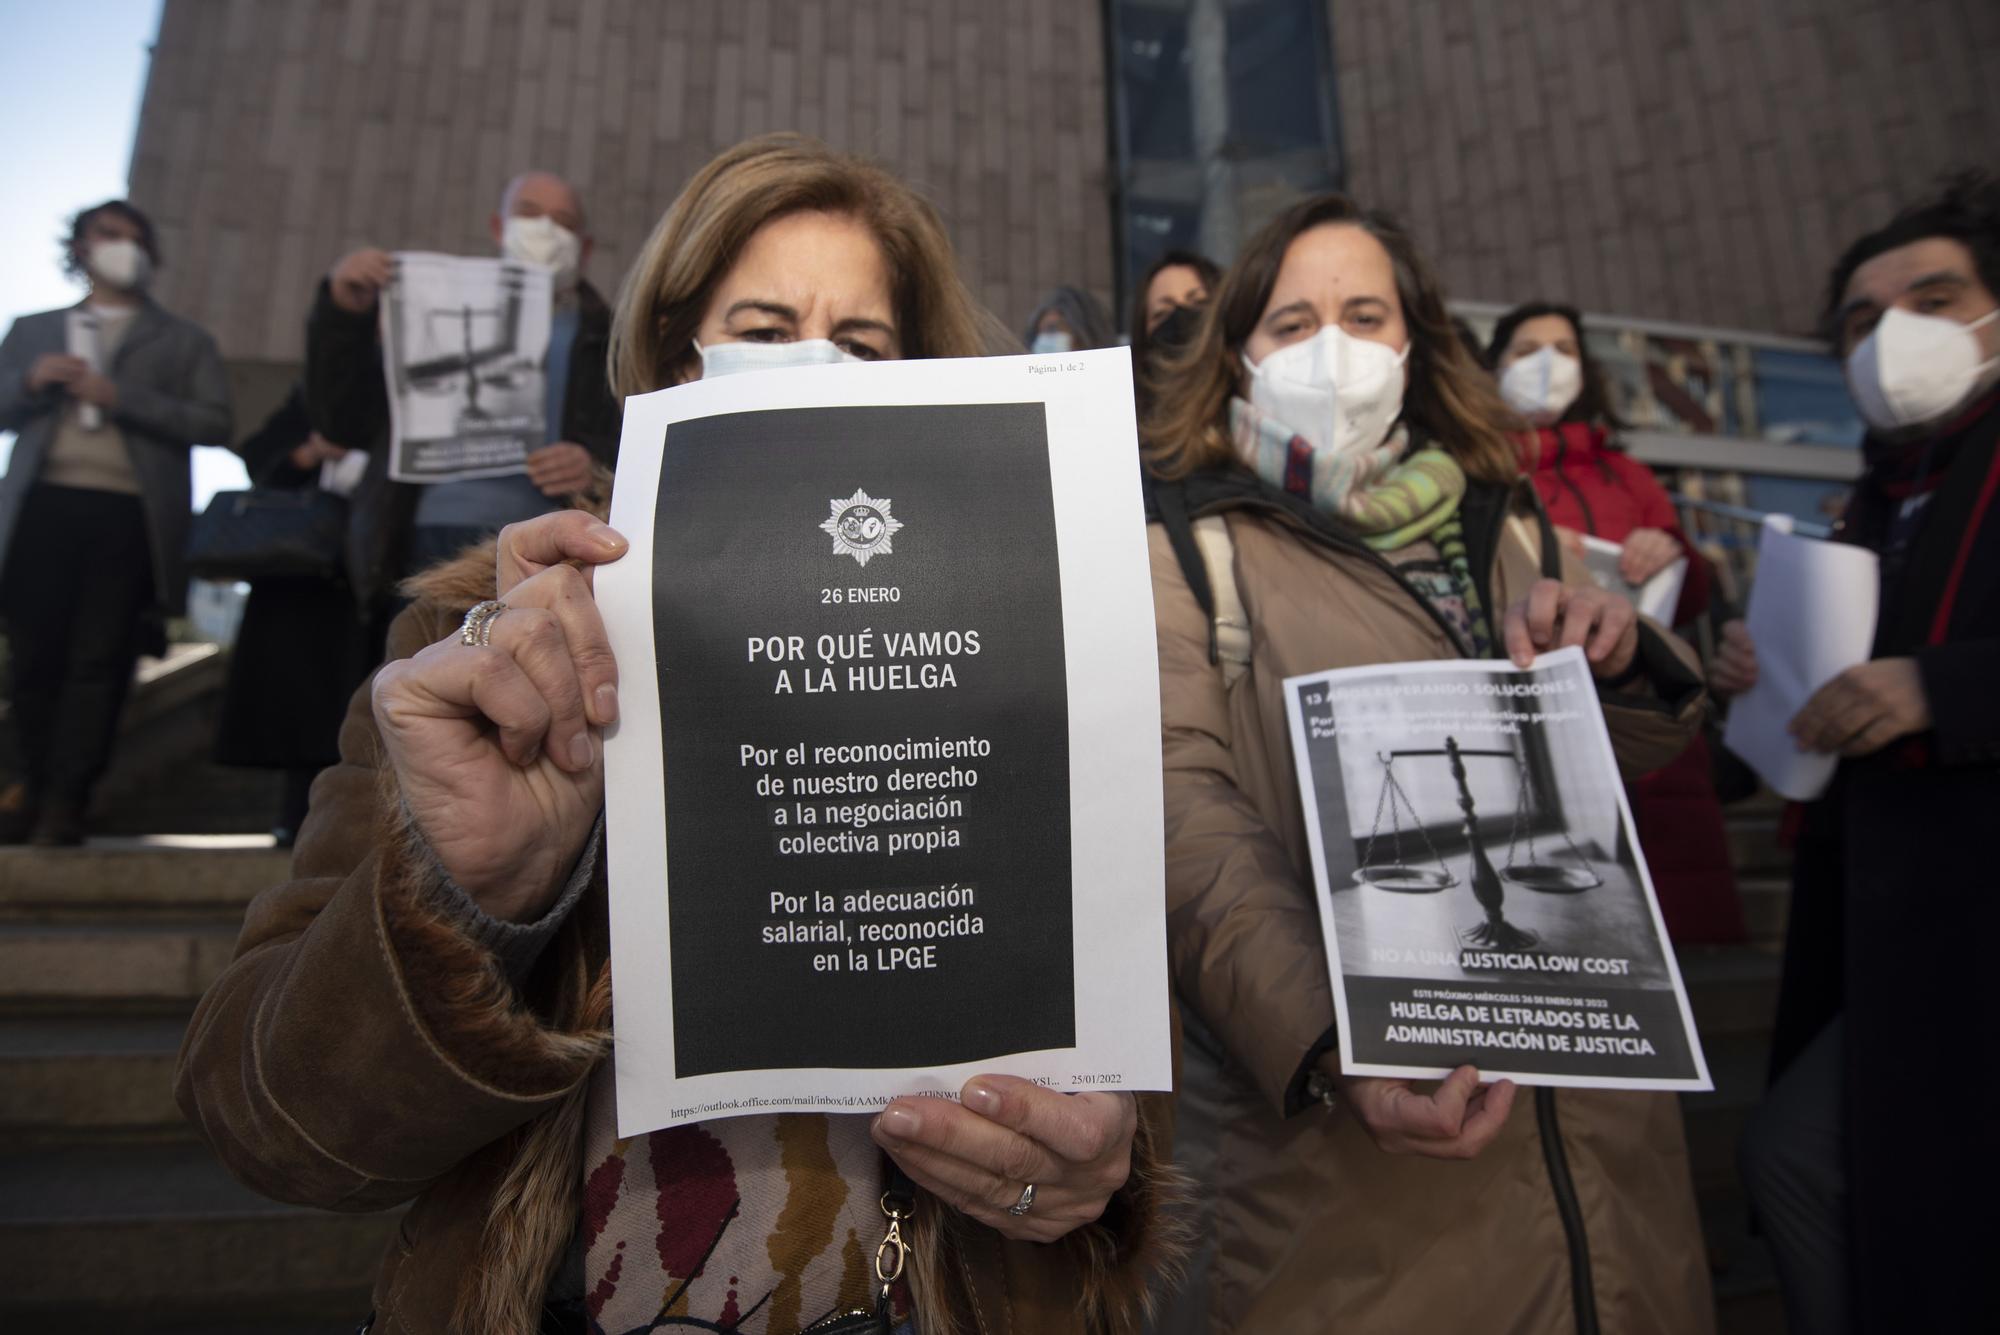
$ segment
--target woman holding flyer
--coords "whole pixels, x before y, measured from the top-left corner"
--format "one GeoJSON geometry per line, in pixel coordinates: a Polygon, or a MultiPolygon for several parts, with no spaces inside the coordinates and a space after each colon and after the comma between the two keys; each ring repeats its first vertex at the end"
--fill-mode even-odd
{"type": "MultiPolygon", "coordinates": [[[[1498,376],[1502,396],[1530,425],[1522,444],[1532,480],[1564,545],[1582,559],[1586,536],[1619,545],[1618,574],[1628,585],[1641,586],[1684,558],[1685,574],[1670,624],[1679,627],[1710,613],[1711,568],[1683,531],[1671,497],[1649,468],[1628,456],[1612,434],[1622,426],[1612,410],[1602,371],[1592,355],[1582,317],[1573,307],[1539,300],[1519,306],[1499,318],[1486,350],[1486,362],[1498,376]]],[[[1698,735],[1676,761],[1632,785],[1634,814],[1670,933],[1677,942],[1727,943],[1747,939],[1706,740],[1698,735]]],[[[1741,648],[1749,639],[1741,619],[1730,619],[1719,629],[1723,643],[1741,648]]]]}
{"type": "MultiPolygon", "coordinates": [[[[239,1176],[274,1196],[350,1210],[414,1203],[376,1284],[375,1332],[624,1331],[665,1325],[760,1332],[998,1329],[1089,1332],[1135,1330],[1163,1242],[1156,1100],[1118,1093],[1065,1096],[1010,1077],[976,1077],[955,1102],[899,1100],[879,1116],[745,1116],[619,1139],[610,1060],[607,899],[602,867],[602,728],[618,717],[618,674],[592,594],[592,568],[625,555],[626,541],[592,514],[571,511],[507,528],[494,548],[427,573],[390,635],[390,660],[353,702],[341,737],[342,762],[322,775],[295,855],[298,879],[264,893],[251,910],[235,962],[204,998],[181,1059],[179,1098],[239,1176]]],[[[1004,336],[963,287],[936,211],[890,174],[795,136],[772,136],[732,148],[696,175],[657,227],[628,278],[615,320],[610,378],[621,396],[737,370],[840,360],[978,355],[1004,336]]]]}
{"type": "Polygon", "coordinates": [[[1158,494],[1152,545],[1164,726],[1170,958],[1186,1025],[1176,1151],[1185,1164],[1212,1165],[1202,1231],[1214,1248],[1197,1270],[1208,1330],[1711,1330],[1714,1317],[1678,1108],[1671,1095],[1486,1085],[1469,1065],[1437,1085],[1348,1076],[1339,1069],[1335,1011],[1280,683],[1288,676],[1366,664],[1506,656],[1519,665],[1562,645],[1584,648],[1622,768],[1641,773],[1677,755],[1699,720],[1704,694],[1690,654],[1562,554],[1520,469],[1507,409],[1454,332],[1437,283],[1397,223],[1333,194],[1295,204],[1248,242],[1144,430],[1158,494]]]}

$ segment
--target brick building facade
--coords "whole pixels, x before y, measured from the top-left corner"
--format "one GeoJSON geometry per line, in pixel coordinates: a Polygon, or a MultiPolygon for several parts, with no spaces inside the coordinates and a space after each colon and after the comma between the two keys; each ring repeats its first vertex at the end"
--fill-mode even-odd
{"type": "Polygon", "coordinates": [[[340,254],[359,245],[487,253],[487,218],[508,175],[532,165],[558,171],[579,184],[597,237],[587,274],[607,295],[683,181],[718,150],[754,133],[793,127],[878,158],[921,187],[947,215],[967,278],[996,314],[1018,326],[1050,285],[1074,281],[1108,295],[1112,284],[1100,9],[1074,0],[670,0],[166,0],[131,166],[131,196],[158,219],[168,263],[156,283],[161,300],[213,329],[231,361],[291,363],[301,355],[303,319],[314,282],[340,254]]]}
{"type": "Polygon", "coordinates": [[[1825,274],[1843,246],[1954,168],[2000,165],[2000,102],[1990,84],[2000,60],[2000,7],[1987,0],[1505,0],[1331,0],[1347,188],[1409,220],[1455,296],[1502,303],[1547,294],[1595,311],[1750,330],[1807,333],[1817,317],[1825,274]]]}
{"type": "MultiPolygon", "coordinates": [[[[697,0],[166,0],[131,166],[131,195],[158,218],[169,263],[157,282],[161,299],[212,328],[238,368],[294,364],[312,283],[340,253],[362,244],[481,253],[493,198],[509,173],[532,164],[566,173],[582,187],[598,240],[588,273],[607,293],[687,174],[721,147],[762,130],[795,127],[881,159],[923,188],[944,210],[974,289],[1012,326],[1058,281],[1114,295],[1119,227],[1106,42],[1117,9],[1232,5],[1224,0],[697,0]]],[[[1544,293],[1617,314],[1780,332],[1810,327],[1824,271],[1841,243],[1951,167],[1990,159],[2000,136],[2000,106],[1980,76],[2000,63],[2000,7],[1980,0],[1492,0],[1326,0],[1340,173],[1353,193],[1408,218],[1459,298],[1504,302],[1544,293]]]]}

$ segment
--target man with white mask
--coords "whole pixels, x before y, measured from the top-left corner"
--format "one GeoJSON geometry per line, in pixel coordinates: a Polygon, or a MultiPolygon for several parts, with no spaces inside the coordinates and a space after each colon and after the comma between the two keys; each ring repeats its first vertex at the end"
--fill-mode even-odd
{"type": "Polygon", "coordinates": [[[1984,969],[1953,962],[1948,942],[1985,948],[1996,936],[1990,826],[2000,791],[2000,513],[2000,181],[1970,174],[1856,242],[1832,271],[1827,332],[1844,360],[1850,392],[1871,430],[1863,445],[1866,465],[1838,535],[1881,556],[1881,604],[1874,656],[1820,689],[1791,724],[1801,748],[1843,756],[1832,787],[1809,807],[1799,841],[1771,1090],[1744,1138],[1744,1172],[1777,1257],[1793,1331],[1973,1329],[1985,1323],[1984,1234],[1956,1222],[1966,1203],[1992,1199],[2000,1179],[1983,1145],[1946,1129],[1988,1117],[1976,1083],[1957,1096],[1932,1092],[1977,1065],[1998,1009],[1984,969]]]}
{"type": "Polygon", "coordinates": [[[213,339],[199,327],[162,309],[145,290],[160,253],[151,220],[126,201],[110,201],[77,214],[67,242],[66,269],[90,289],[82,304],[19,318],[0,345],[0,430],[18,432],[7,475],[0,482],[0,604],[12,645],[12,706],[24,762],[27,805],[0,829],[0,842],[80,843],[91,791],[109,760],[119,715],[139,653],[163,651],[165,618],[183,612],[187,588],[183,554],[190,518],[190,446],[230,442],[231,422],[226,376],[213,339]]]}
{"type": "Polygon", "coordinates": [[[581,200],[571,184],[547,171],[529,171],[510,180],[487,226],[494,245],[507,258],[544,265],[555,272],[551,335],[547,356],[549,444],[529,454],[525,474],[418,486],[390,482],[387,476],[388,403],[378,332],[377,302],[394,269],[389,252],[369,247],[347,254],[329,271],[308,320],[306,370],[308,407],[316,430],[327,439],[369,451],[369,472],[357,496],[349,543],[350,576],[362,605],[379,616],[391,610],[395,582],[514,522],[566,507],[572,496],[590,486],[593,465],[615,466],[621,417],[602,374],[609,343],[610,308],[582,274],[593,246],[581,200]]]}

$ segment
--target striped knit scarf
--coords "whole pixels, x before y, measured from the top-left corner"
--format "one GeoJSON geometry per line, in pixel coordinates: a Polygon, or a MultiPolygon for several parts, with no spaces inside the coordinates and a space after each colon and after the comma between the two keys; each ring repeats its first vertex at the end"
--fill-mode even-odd
{"type": "Polygon", "coordinates": [[[1458,510],[1468,483],[1462,468],[1448,453],[1433,447],[1409,452],[1408,432],[1400,425],[1374,449],[1341,453],[1319,450],[1279,421],[1238,397],[1230,403],[1231,439],[1238,458],[1266,482],[1310,501],[1319,510],[1347,522],[1375,551],[1402,555],[1395,563],[1453,627],[1465,651],[1481,657],[1489,655],[1494,641],[1471,569],[1458,510]],[[1427,553],[1404,550],[1427,538],[1436,546],[1440,579],[1423,579],[1427,553]]]}
{"type": "Polygon", "coordinates": [[[1390,552],[1429,535],[1455,516],[1466,487],[1466,477],[1457,462],[1441,449],[1422,448],[1404,458],[1409,442],[1406,430],[1400,426],[1373,449],[1339,452],[1320,450],[1286,426],[1239,397],[1230,401],[1231,439],[1238,458],[1266,482],[1310,501],[1315,507],[1348,523],[1374,549],[1390,552]]]}

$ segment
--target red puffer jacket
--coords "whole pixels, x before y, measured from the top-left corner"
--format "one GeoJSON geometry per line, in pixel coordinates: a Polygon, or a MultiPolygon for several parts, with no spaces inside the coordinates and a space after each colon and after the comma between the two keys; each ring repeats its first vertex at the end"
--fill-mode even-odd
{"type": "MultiPolygon", "coordinates": [[[[1699,734],[1675,762],[1631,784],[1634,817],[1671,939],[1684,943],[1733,943],[1747,938],[1706,742],[1699,734]]],[[[1672,499],[1649,468],[1610,446],[1605,428],[1590,423],[1562,423],[1538,430],[1533,480],[1554,524],[1618,543],[1639,528],[1658,528],[1675,537],[1690,560],[1674,620],[1682,625],[1706,613],[1711,595],[1711,570],[1683,533],[1672,499]]]]}
{"type": "Polygon", "coordinates": [[[1696,553],[1683,532],[1671,498],[1649,468],[1611,446],[1606,429],[1591,423],[1567,422],[1538,430],[1532,478],[1554,524],[1618,543],[1638,528],[1657,528],[1674,536],[1689,557],[1689,567],[1674,620],[1678,626],[1706,612],[1711,590],[1710,568],[1696,553]]]}

